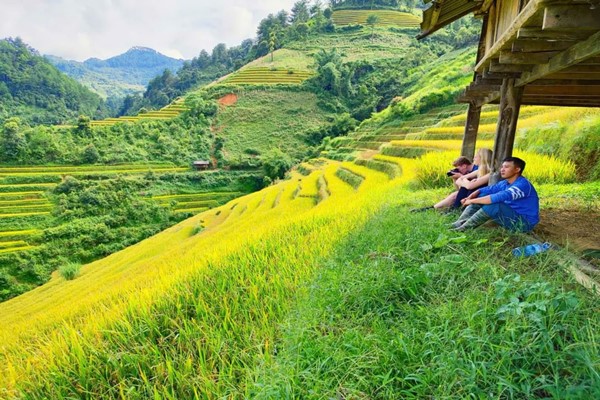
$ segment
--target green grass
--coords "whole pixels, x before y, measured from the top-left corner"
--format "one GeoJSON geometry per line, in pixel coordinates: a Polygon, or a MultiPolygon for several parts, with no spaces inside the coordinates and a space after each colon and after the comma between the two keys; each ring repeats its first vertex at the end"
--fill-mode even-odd
{"type": "Polygon", "coordinates": [[[273,84],[300,84],[311,76],[310,72],[291,69],[280,69],[261,67],[256,67],[252,68],[246,68],[232,74],[219,83],[225,85],[229,84],[234,85],[250,85],[273,84]]]}
{"type": "Polygon", "coordinates": [[[295,158],[301,157],[308,149],[308,145],[304,139],[308,133],[325,125],[329,114],[320,109],[317,104],[317,96],[312,93],[303,91],[293,92],[278,89],[264,90],[252,90],[248,89],[238,93],[238,100],[236,104],[219,111],[214,131],[224,139],[224,155],[226,160],[234,163],[238,160],[248,158],[245,151],[250,148],[261,154],[272,148],[278,148],[295,158]],[[304,117],[298,119],[299,114],[304,117]]]}
{"type": "Polygon", "coordinates": [[[342,54],[344,61],[355,61],[367,59],[371,61],[384,60],[406,57],[407,49],[411,44],[411,38],[412,32],[408,35],[400,35],[387,29],[376,28],[374,37],[373,38],[369,29],[365,29],[357,32],[347,33],[334,33],[321,35],[307,38],[301,41],[291,43],[285,47],[289,49],[303,52],[309,55],[315,54],[322,49],[336,49],[342,54]]]}
{"type": "MultiPolygon", "coordinates": [[[[600,394],[600,354],[598,350],[600,321],[597,311],[600,301],[576,284],[557,264],[562,257],[561,253],[548,253],[529,260],[516,260],[510,256],[510,248],[523,242],[517,237],[506,238],[500,230],[481,230],[463,235],[453,234],[444,227],[448,220],[435,214],[410,215],[404,206],[393,205],[387,207],[348,237],[333,257],[325,261],[283,326],[282,338],[276,352],[257,372],[258,378],[249,397],[318,399],[331,398],[423,399],[428,398],[597,398],[600,394]]],[[[395,198],[404,199],[412,194],[400,191],[395,198]]]]}
{"type": "Polygon", "coordinates": [[[357,173],[349,170],[345,168],[339,168],[336,172],[336,176],[342,180],[347,183],[355,189],[357,189],[361,185],[365,178],[357,173]]]}
{"type": "Polygon", "coordinates": [[[276,50],[273,55],[273,61],[271,61],[271,55],[269,54],[251,62],[242,67],[241,71],[243,71],[247,68],[270,68],[274,67],[283,70],[288,70],[311,71],[313,67],[314,62],[313,58],[307,55],[305,51],[285,49],[286,48],[276,50]]]}

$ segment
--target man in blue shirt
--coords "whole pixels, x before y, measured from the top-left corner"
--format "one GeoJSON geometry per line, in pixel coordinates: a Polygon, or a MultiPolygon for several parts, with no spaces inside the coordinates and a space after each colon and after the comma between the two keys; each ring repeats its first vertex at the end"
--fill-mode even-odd
{"type": "Polygon", "coordinates": [[[526,161],[516,157],[507,157],[503,162],[500,171],[503,180],[492,186],[486,187],[474,192],[464,200],[463,204],[467,207],[457,221],[452,225],[454,230],[461,231],[479,226],[490,218],[511,231],[530,232],[539,221],[539,200],[536,190],[528,180],[522,176],[526,161]]]}

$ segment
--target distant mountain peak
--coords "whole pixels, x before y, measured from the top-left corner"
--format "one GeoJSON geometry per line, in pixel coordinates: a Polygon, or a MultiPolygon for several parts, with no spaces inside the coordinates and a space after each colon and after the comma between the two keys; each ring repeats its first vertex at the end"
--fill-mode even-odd
{"type": "Polygon", "coordinates": [[[134,46],[129,49],[126,53],[133,52],[148,52],[161,54],[159,52],[151,48],[140,46],[134,46]]]}

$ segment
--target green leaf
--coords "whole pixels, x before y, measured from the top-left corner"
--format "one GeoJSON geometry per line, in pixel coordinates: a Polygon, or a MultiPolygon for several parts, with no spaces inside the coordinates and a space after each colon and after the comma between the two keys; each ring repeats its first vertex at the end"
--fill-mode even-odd
{"type": "Polygon", "coordinates": [[[433,246],[431,244],[427,243],[425,243],[420,246],[423,251],[429,251],[433,249],[433,246]]]}
{"type": "Polygon", "coordinates": [[[435,243],[434,242],[433,247],[438,249],[443,247],[447,245],[449,243],[449,239],[444,234],[440,234],[437,239],[435,243]]]}
{"type": "Polygon", "coordinates": [[[461,264],[464,262],[465,262],[464,256],[463,256],[459,254],[451,254],[443,257],[442,256],[442,261],[447,262],[453,264],[461,264]]]}

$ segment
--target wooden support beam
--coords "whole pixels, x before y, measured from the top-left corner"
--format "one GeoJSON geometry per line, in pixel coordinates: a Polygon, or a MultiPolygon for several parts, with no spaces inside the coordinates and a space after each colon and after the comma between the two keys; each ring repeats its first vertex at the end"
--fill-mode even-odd
{"type": "Polygon", "coordinates": [[[591,85],[585,86],[575,86],[563,85],[559,86],[549,85],[528,85],[524,87],[526,93],[532,95],[556,96],[563,97],[589,97],[600,96],[600,86],[595,86],[591,85]]]}
{"type": "Polygon", "coordinates": [[[523,52],[528,53],[532,52],[561,51],[566,49],[575,43],[575,41],[539,40],[530,39],[526,40],[522,39],[519,39],[512,43],[512,52],[523,52]]]}
{"type": "Polygon", "coordinates": [[[548,63],[536,66],[531,72],[524,72],[522,76],[517,82],[517,86],[522,86],[553,73],[559,72],[564,69],[577,64],[582,61],[600,54],[600,31],[592,35],[587,39],[572,46],[568,49],[559,53],[550,59],[548,63]]]}
{"type": "Polygon", "coordinates": [[[499,91],[501,86],[502,85],[485,85],[471,84],[466,90],[467,93],[478,94],[485,94],[499,91]]]}
{"type": "Polygon", "coordinates": [[[596,75],[596,79],[592,80],[585,80],[579,79],[579,75],[569,75],[568,74],[569,78],[563,79],[553,79],[551,78],[538,80],[526,86],[526,87],[537,86],[568,86],[566,87],[575,86],[580,86],[584,87],[589,86],[595,87],[600,87],[600,74],[596,75]]]}
{"type": "Polygon", "coordinates": [[[545,31],[540,28],[525,27],[519,29],[516,37],[518,41],[519,40],[535,39],[536,40],[547,40],[570,41],[578,41],[586,39],[590,35],[590,31],[578,31],[576,30],[559,32],[561,31],[545,31]]]}
{"type": "Polygon", "coordinates": [[[600,64],[587,64],[590,60],[588,59],[578,64],[570,67],[565,68],[560,71],[562,73],[576,74],[585,73],[600,73],[600,64]]]}
{"type": "Polygon", "coordinates": [[[537,97],[523,96],[522,103],[524,105],[536,105],[549,106],[572,107],[600,107],[600,98],[588,98],[584,100],[576,98],[567,98],[545,97],[537,97]]]}
{"type": "Polygon", "coordinates": [[[581,31],[590,30],[595,31],[600,29],[600,8],[596,7],[592,8],[589,3],[580,5],[553,5],[547,6],[544,10],[544,15],[542,27],[543,30],[576,30],[581,31]]]}
{"type": "Polygon", "coordinates": [[[437,23],[439,19],[440,13],[441,13],[443,4],[445,0],[438,0],[433,4],[432,8],[433,8],[430,21],[430,26],[434,27],[437,23]]]}
{"type": "MultiPolygon", "coordinates": [[[[571,80],[575,79],[577,81],[593,81],[597,80],[600,81],[600,71],[597,73],[558,73],[549,75],[545,77],[545,79],[552,80],[571,80]]],[[[541,81],[537,80],[536,83],[541,81]]]]}
{"type": "Polygon", "coordinates": [[[500,98],[499,116],[497,125],[493,152],[494,152],[493,172],[498,172],[500,168],[502,160],[507,157],[512,155],[517,124],[523,92],[523,87],[515,87],[515,79],[505,79],[502,84],[500,98]]]}
{"type": "Polygon", "coordinates": [[[473,103],[469,103],[465,128],[461,152],[461,155],[469,158],[473,159],[475,152],[476,143],[480,120],[481,109],[481,105],[473,103]]]}
{"type": "Polygon", "coordinates": [[[496,60],[491,60],[489,67],[489,71],[493,72],[508,73],[522,73],[530,71],[533,69],[533,65],[518,65],[502,64],[496,60]]]}
{"type": "Polygon", "coordinates": [[[508,78],[518,78],[521,76],[521,72],[512,72],[514,73],[508,72],[494,72],[487,70],[482,75],[484,79],[496,79],[500,80],[508,78]]]}
{"type": "Polygon", "coordinates": [[[557,54],[557,52],[548,52],[528,53],[505,51],[500,52],[499,62],[502,64],[532,65],[539,64],[544,64],[548,62],[548,60],[557,54]]]}

